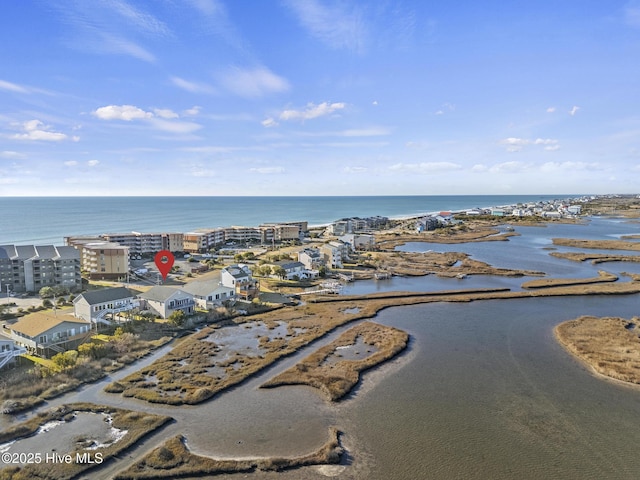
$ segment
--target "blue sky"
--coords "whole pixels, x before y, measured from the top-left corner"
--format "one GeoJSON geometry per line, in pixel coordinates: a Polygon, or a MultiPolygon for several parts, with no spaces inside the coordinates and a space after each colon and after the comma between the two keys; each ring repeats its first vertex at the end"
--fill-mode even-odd
{"type": "Polygon", "coordinates": [[[0,195],[378,195],[588,193],[633,193],[640,190],[640,1],[542,0],[536,2],[462,1],[454,3],[423,1],[281,0],[267,1],[225,0],[83,1],[25,0],[3,4],[0,26],[0,195]]]}

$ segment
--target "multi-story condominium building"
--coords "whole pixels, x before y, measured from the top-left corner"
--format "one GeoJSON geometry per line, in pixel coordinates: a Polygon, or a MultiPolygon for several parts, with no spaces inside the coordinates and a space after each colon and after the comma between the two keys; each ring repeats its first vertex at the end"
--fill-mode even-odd
{"type": "Polygon", "coordinates": [[[174,252],[183,251],[183,233],[143,233],[134,231],[126,233],[107,233],[96,236],[79,236],[65,237],[65,243],[68,245],[74,245],[79,242],[98,241],[105,241],[119,244],[119,245],[128,247],[131,255],[136,255],[153,254],[161,250],[168,250],[174,252]]]}
{"type": "Polygon", "coordinates": [[[75,241],[73,245],[80,253],[82,269],[88,274],[91,279],[124,279],[128,273],[129,269],[129,247],[123,246],[117,243],[102,241],[75,241]]]}
{"type": "Polygon", "coordinates": [[[205,251],[209,249],[208,237],[207,232],[189,232],[183,234],[183,249],[185,252],[196,253],[200,253],[205,251]]]}
{"type": "Polygon", "coordinates": [[[46,286],[63,286],[72,291],[81,289],[80,255],[73,247],[48,245],[44,246],[23,245],[25,246],[6,245],[0,247],[0,289],[18,292],[36,292],[46,286]]]}
{"type": "Polygon", "coordinates": [[[249,241],[262,242],[263,240],[263,235],[262,230],[258,227],[233,226],[225,228],[225,241],[230,241],[245,242],[249,241]]]}

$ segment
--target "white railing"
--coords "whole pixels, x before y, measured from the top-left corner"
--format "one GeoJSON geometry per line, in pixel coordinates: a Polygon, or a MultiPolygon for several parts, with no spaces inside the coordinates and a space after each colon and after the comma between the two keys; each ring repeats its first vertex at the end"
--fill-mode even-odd
{"type": "Polygon", "coordinates": [[[21,355],[27,352],[26,347],[16,347],[12,350],[5,351],[0,353],[0,369],[12,360],[21,355]]]}

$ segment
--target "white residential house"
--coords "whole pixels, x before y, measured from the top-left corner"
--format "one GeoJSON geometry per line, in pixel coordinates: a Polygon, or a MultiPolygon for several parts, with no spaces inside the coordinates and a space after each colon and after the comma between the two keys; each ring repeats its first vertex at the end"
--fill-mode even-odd
{"type": "Polygon", "coordinates": [[[139,307],[140,303],[136,297],[131,291],[124,287],[117,287],[85,292],[74,298],[74,315],[78,318],[94,323],[100,322],[105,323],[116,320],[117,316],[139,307]]]}
{"type": "Polygon", "coordinates": [[[347,234],[340,237],[341,241],[350,246],[353,251],[362,250],[371,250],[375,248],[375,239],[374,235],[368,234],[347,234]]]}
{"type": "Polygon", "coordinates": [[[26,348],[16,345],[13,339],[6,334],[0,332],[0,369],[6,366],[15,364],[16,358],[22,354],[27,352],[26,348]]]}
{"type": "Polygon", "coordinates": [[[167,286],[155,286],[138,296],[141,301],[141,308],[151,310],[157,314],[162,318],[166,319],[175,311],[180,310],[189,315],[194,313],[196,303],[193,295],[181,289],[167,286]]]}
{"type": "Polygon", "coordinates": [[[237,296],[245,300],[252,299],[259,294],[259,284],[253,277],[250,268],[245,264],[234,264],[222,269],[221,274],[221,281],[222,285],[232,288],[235,290],[237,296]]]}
{"type": "Polygon", "coordinates": [[[317,248],[306,248],[298,253],[298,261],[302,263],[307,270],[316,270],[320,267],[325,265],[325,260],[323,255],[321,251],[317,248]]]}
{"type": "Polygon", "coordinates": [[[198,307],[205,309],[207,309],[222,305],[226,301],[235,300],[236,296],[235,288],[233,288],[222,285],[219,281],[204,281],[200,282],[192,282],[183,286],[182,289],[193,296],[198,307]]]}

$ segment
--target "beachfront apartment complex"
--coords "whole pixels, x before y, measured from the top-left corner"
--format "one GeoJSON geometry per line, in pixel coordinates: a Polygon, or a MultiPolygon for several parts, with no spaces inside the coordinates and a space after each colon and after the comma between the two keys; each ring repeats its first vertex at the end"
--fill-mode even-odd
{"type": "Polygon", "coordinates": [[[68,236],[64,238],[65,245],[75,246],[92,242],[108,242],[115,243],[128,248],[131,256],[139,256],[147,254],[154,254],[161,250],[168,250],[172,252],[202,253],[227,243],[252,242],[256,243],[269,244],[295,240],[299,240],[304,232],[308,231],[308,224],[305,220],[299,222],[269,223],[255,227],[235,226],[206,229],[198,229],[184,233],[169,232],[151,233],[132,232],[126,233],[107,233],[91,236],[68,236]]]}
{"type": "Polygon", "coordinates": [[[68,288],[71,292],[81,289],[81,280],[80,255],[78,251],[72,247],[47,245],[43,246],[25,245],[21,246],[11,245],[0,246],[0,287],[3,292],[9,291],[16,292],[37,292],[42,288],[48,286],[62,286],[68,288]]]}
{"type": "Polygon", "coordinates": [[[168,250],[174,252],[183,251],[183,234],[173,232],[169,233],[165,232],[161,233],[143,233],[134,231],[126,233],[107,233],[96,236],[73,236],[65,237],[64,241],[66,245],[74,245],[80,242],[100,242],[104,241],[118,244],[129,248],[130,255],[134,256],[155,253],[161,250],[168,250]]]}
{"type": "Polygon", "coordinates": [[[82,270],[92,279],[124,280],[129,270],[129,247],[113,242],[99,241],[85,237],[66,237],[65,239],[71,247],[77,249],[80,255],[82,270]]]}

